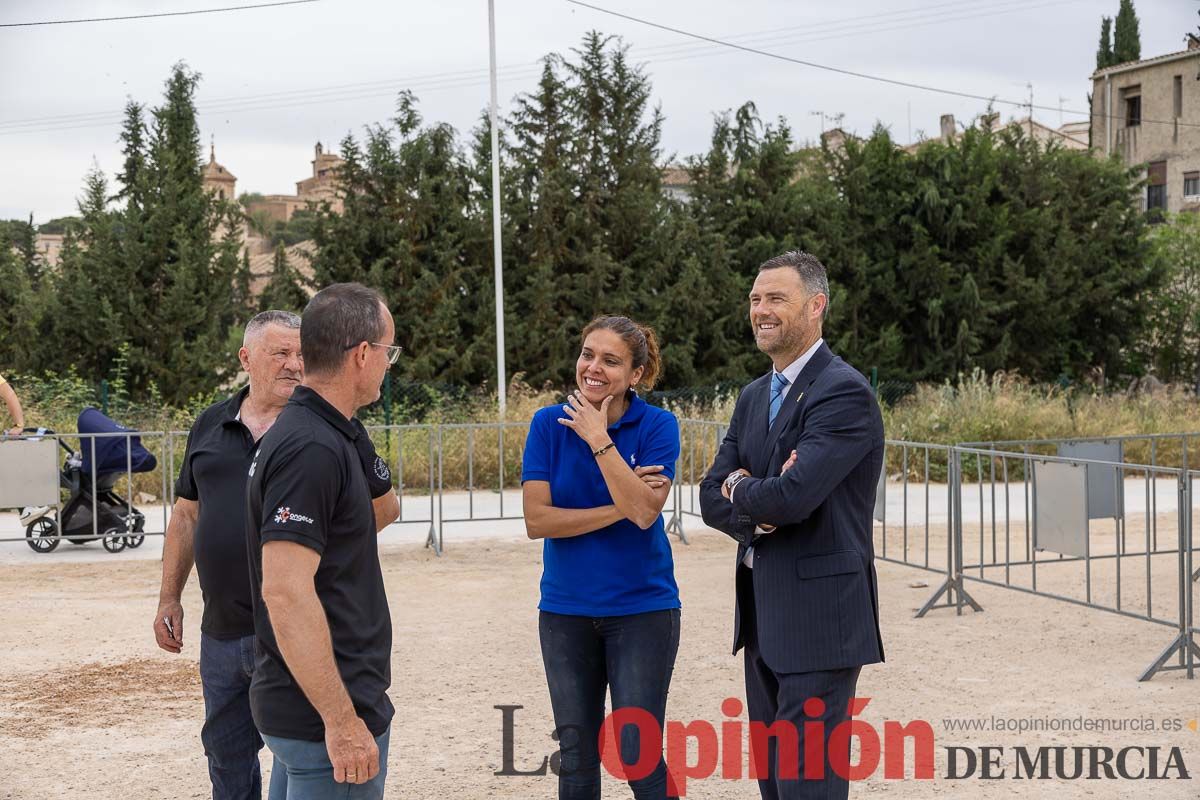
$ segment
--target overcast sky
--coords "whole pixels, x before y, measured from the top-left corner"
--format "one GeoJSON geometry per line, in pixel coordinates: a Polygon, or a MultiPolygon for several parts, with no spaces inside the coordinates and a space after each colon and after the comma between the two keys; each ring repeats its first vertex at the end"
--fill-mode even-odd
{"type": "MultiPolygon", "coordinates": [[[[205,147],[215,138],[217,157],[238,179],[237,192],[292,193],[296,181],[309,175],[314,142],[337,143],[346,133],[389,117],[398,89],[413,88],[426,121],[448,121],[465,135],[488,104],[487,0],[436,0],[416,3],[381,0],[323,0],[311,4],[171,18],[0,29],[0,218],[34,217],[36,223],[73,212],[85,173],[95,161],[111,178],[119,167],[117,137],[121,109],[128,98],[156,105],[171,65],[181,59],[203,75],[197,98],[205,147]]],[[[1119,0],[790,0],[657,0],[588,0],[598,6],[817,63],[970,93],[1024,101],[1031,82],[1035,104],[1085,110],[1101,15],[1115,15],[1119,0]]],[[[845,114],[842,127],[865,134],[879,120],[901,141],[937,131],[940,113],[967,120],[984,109],[985,103],[891,86],[710,45],[557,0],[496,0],[500,111],[535,84],[538,58],[574,47],[591,28],[622,37],[652,77],[655,99],[665,112],[664,151],[683,157],[706,149],[714,113],[753,100],[764,118],[787,117],[798,140],[815,139],[822,125],[816,112],[845,114]]],[[[258,3],[264,0],[0,0],[0,23],[151,13],[258,3]]],[[[1199,23],[1197,0],[1136,0],[1144,57],[1181,50],[1184,33],[1199,23]]],[[[1039,120],[1058,125],[1059,112],[1036,111],[1039,120]]],[[[1001,104],[1006,119],[1021,112],[1001,104]]]]}

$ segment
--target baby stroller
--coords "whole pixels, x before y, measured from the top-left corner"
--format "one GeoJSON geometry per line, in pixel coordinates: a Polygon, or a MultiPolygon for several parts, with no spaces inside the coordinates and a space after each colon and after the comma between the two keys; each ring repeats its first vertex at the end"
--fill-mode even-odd
{"type": "MultiPolygon", "coordinates": [[[[59,443],[68,454],[60,475],[60,485],[70,496],[61,510],[61,522],[55,518],[53,509],[31,521],[26,528],[27,544],[36,551],[46,553],[53,551],[60,543],[59,535],[76,545],[84,545],[99,533],[105,550],[113,553],[140,546],[144,540],[145,515],[114,493],[113,488],[118,479],[128,471],[139,473],[153,471],[157,464],[155,456],[143,447],[138,436],[98,436],[81,440],[81,452],[76,452],[60,439],[59,443]],[[94,444],[95,483],[93,499],[93,440],[94,444]],[[93,513],[97,521],[93,528],[93,513]]],[[[80,434],[117,434],[129,431],[94,408],[87,408],[78,416],[77,427],[80,434]]]]}

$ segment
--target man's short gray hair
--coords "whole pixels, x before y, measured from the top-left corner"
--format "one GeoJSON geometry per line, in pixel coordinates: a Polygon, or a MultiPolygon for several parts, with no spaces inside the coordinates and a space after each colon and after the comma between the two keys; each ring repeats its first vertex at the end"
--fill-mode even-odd
{"type": "Polygon", "coordinates": [[[826,299],[826,303],[822,318],[824,319],[828,312],[830,297],[829,283],[825,266],[813,255],[804,251],[796,250],[786,252],[770,259],[762,264],[759,268],[760,273],[767,270],[788,267],[796,271],[810,294],[824,293],[826,299]]]}
{"type": "Polygon", "coordinates": [[[288,329],[299,330],[301,326],[301,319],[299,315],[288,311],[278,310],[268,310],[255,315],[246,325],[243,337],[243,346],[247,347],[250,341],[269,325],[277,325],[288,329]]]}

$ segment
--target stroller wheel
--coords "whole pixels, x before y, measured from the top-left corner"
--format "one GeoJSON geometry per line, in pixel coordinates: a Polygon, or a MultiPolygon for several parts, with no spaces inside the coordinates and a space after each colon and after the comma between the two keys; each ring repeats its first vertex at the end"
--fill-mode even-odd
{"type": "Polygon", "coordinates": [[[126,545],[124,533],[123,529],[111,528],[104,532],[103,545],[106,550],[112,553],[117,553],[125,549],[126,545]]]}
{"type": "Polygon", "coordinates": [[[45,517],[40,517],[29,524],[26,529],[27,544],[36,552],[43,553],[48,553],[52,551],[58,546],[60,539],[44,537],[57,537],[59,532],[54,521],[45,517]]]}
{"type": "Polygon", "coordinates": [[[144,542],[145,536],[140,534],[123,537],[127,547],[131,549],[139,547],[144,542]]]}

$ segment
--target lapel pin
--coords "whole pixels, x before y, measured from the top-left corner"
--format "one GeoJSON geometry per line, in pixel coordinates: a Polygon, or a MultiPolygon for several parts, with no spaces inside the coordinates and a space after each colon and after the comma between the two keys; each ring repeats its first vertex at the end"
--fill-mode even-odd
{"type": "Polygon", "coordinates": [[[804,395],[804,391],[800,392],[796,399],[796,402],[799,403],[802,399],[804,395]]]}

